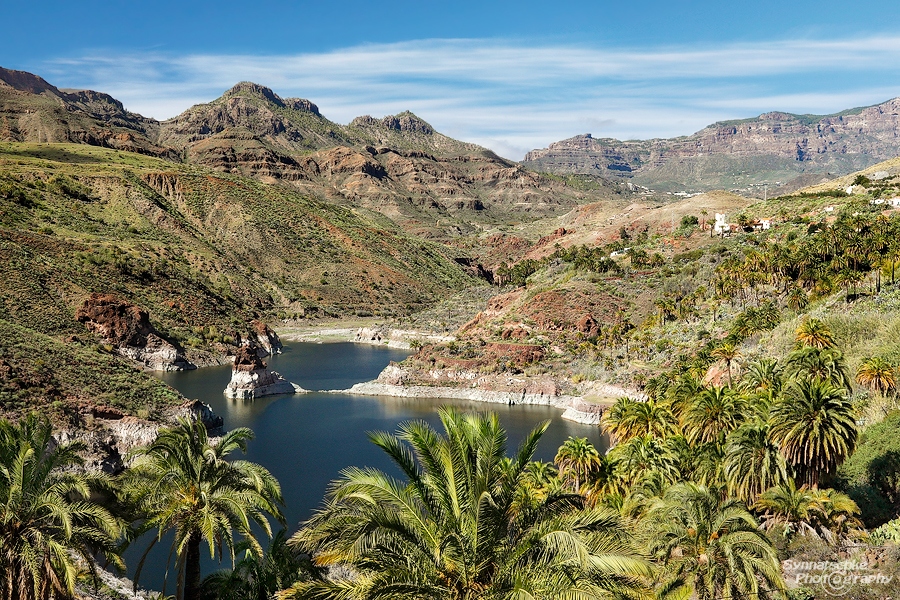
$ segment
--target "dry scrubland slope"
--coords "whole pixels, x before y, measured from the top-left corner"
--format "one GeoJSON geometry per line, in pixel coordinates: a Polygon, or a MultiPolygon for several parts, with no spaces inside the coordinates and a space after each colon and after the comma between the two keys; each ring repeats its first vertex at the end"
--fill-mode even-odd
{"type": "MultiPolygon", "coordinates": [[[[265,184],[256,180],[115,150],[72,144],[0,143],[0,298],[0,320],[35,333],[35,347],[52,342],[36,334],[51,335],[53,343],[79,344],[70,336],[92,340],[73,314],[91,292],[109,293],[149,310],[151,322],[166,336],[185,347],[221,351],[255,319],[365,313],[409,312],[461,287],[477,284],[442,246],[410,237],[383,216],[315,200],[292,188],[265,184]]],[[[52,360],[36,367],[28,358],[28,345],[19,340],[16,352],[23,375],[42,369],[53,371],[59,367],[52,360]]],[[[3,378],[8,392],[19,394],[26,384],[3,378]]],[[[46,392],[54,398],[77,393],[68,387],[66,393],[46,392]]]]}

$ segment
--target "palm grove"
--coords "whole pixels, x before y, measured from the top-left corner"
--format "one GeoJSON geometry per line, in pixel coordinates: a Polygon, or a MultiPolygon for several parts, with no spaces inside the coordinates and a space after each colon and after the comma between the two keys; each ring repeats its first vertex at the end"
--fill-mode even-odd
{"type": "MultiPolygon", "coordinates": [[[[559,448],[553,464],[533,460],[545,423],[512,450],[496,417],[440,409],[441,432],[420,421],[403,424],[396,434],[373,433],[370,440],[390,457],[403,477],[396,478],[375,469],[348,468],[337,478],[319,510],[292,535],[272,532],[271,521],[283,524],[279,483],[261,466],[234,458],[253,436],[241,428],[214,441],[200,423],[180,422],[134,456],[133,466],[115,478],[83,471],[79,443],[55,443],[49,424],[35,417],[0,425],[0,600],[72,597],[81,577],[90,580],[97,560],[122,568],[121,550],[128,544],[154,544],[171,531],[175,594],[180,598],[530,598],[787,598],[780,560],[797,540],[814,539],[833,547],[864,536],[860,507],[836,486],[838,471],[859,446],[861,415],[853,399],[854,383],[885,399],[889,419],[896,372],[888,357],[870,356],[851,374],[829,328],[820,319],[805,317],[795,331],[795,348],[784,357],[744,360],[740,344],[751,335],[775,327],[786,312],[800,314],[811,304],[841,289],[849,302],[868,281],[880,292],[883,274],[893,283],[899,223],[879,216],[846,213],[832,224],[811,224],[805,236],[750,246],[720,262],[707,290],[658,298],[660,322],[690,318],[696,306],[729,303],[740,310],[725,338],[707,343],[644,383],[644,398],[619,398],[602,420],[615,444],[603,454],[584,439],[571,438],[559,448]],[[223,557],[234,569],[202,576],[200,553],[223,557]],[[720,378],[705,377],[714,365],[721,365],[720,378]]],[[[609,262],[593,263],[585,251],[569,250],[554,257],[587,269],[609,270],[609,262]]]]}

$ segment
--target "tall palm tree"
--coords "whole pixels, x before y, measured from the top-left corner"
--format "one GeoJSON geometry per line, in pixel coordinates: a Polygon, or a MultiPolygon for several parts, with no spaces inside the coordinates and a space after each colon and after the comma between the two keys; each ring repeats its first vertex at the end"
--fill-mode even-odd
{"type": "Polygon", "coordinates": [[[896,390],[896,386],[895,371],[893,366],[881,357],[871,357],[864,360],[860,365],[857,371],[856,378],[857,383],[864,386],[870,390],[885,395],[896,390]]]}
{"type": "Polygon", "coordinates": [[[855,449],[858,432],[855,419],[855,411],[844,391],[828,383],[812,379],[804,379],[791,384],[770,411],[770,436],[779,446],[786,459],[795,470],[800,481],[816,487],[823,476],[833,475],[837,469],[855,449]]]}
{"type": "Polygon", "coordinates": [[[178,556],[178,598],[198,600],[201,589],[201,543],[206,540],[211,557],[222,556],[224,547],[233,564],[235,559],[235,530],[241,535],[253,553],[260,557],[264,552],[251,528],[251,523],[256,523],[267,535],[272,536],[267,514],[283,522],[279,506],[283,502],[278,482],[264,467],[248,461],[228,461],[227,456],[236,450],[246,452],[247,442],[254,436],[248,428],[239,428],[228,432],[215,443],[211,442],[202,422],[183,419],[172,429],[163,429],[152,444],[138,451],[133,466],[124,473],[122,492],[128,506],[132,506],[139,519],[135,535],[155,530],[156,535],[141,560],[135,578],[136,585],[145,556],[167,531],[175,530],[171,551],[178,556]]]}
{"type": "Polygon", "coordinates": [[[852,390],[852,382],[848,368],[841,352],[834,348],[827,348],[823,349],[806,346],[793,351],[789,354],[785,363],[785,375],[789,380],[794,381],[809,379],[825,382],[844,390],[849,394],[852,390]]]}
{"type": "Polygon", "coordinates": [[[657,588],[673,591],[680,588],[700,600],[738,600],[746,598],[781,598],[785,588],[776,551],[742,502],[732,499],[723,500],[719,494],[692,483],[683,483],[670,488],[639,523],[650,554],[662,567],[662,576],[657,588]]]}
{"type": "Polygon", "coordinates": [[[369,438],[390,456],[405,478],[399,481],[375,469],[347,468],[333,485],[325,504],[292,539],[292,543],[312,553],[319,566],[342,565],[354,571],[351,577],[297,583],[278,598],[342,598],[477,599],[595,597],[636,592],[641,587],[637,578],[649,573],[647,565],[633,554],[623,524],[613,512],[583,509],[585,499],[577,494],[553,493],[536,505],[517,503],[536,446],[547,427],[546,422],[531,432],[511,459],[506,458],[506,435],[495,416],[466,415],[447,407],[439,411],[444,430],[442,435],[422,421],[402,424],[398,434],[374,433],[369,438]]]}
{"type": "Polygon", "coordinates": [[[706,389],[696,396],[682,415],[682,425],[686,437],[691,444],[721,443],[727,434],[736,429],[748,417],[748,407],[745,397],[741,394],[730,388],[714,386],[706,389]]]}
{"type": "Polygon", "coordinates": [[[714,359],[723,361],[726,365],[729,387],[733,386],[732,373],[732,363],[740,357],[741,353],[739,349],[729,342],[724,342],[712,351],[711,355],[714,359]]]}
{"type": "Polygon", "coordinates": [[[615,446],[606,454],[613,467],[615,485],[623,492],[637,484],[652,472],[662,475],[668,482],[675,482],[680,476],[680,464],[679,457],[675,449],[676,442],[674,438],[663,440],[650,436],[638,436],[615,446]]]}
{"type": "Polygon", "coordinates": [[[726,444],[724,463],[724,473],[728,490],[735,497],[750,505],[754,503],[759,495],[768,489],[785,481],[788,477],[786,462],[777,445],[769,438],[769,426],[765,423],[756,421],[745,424],[728,436],[726,444]]]}
{"type": "Polygon", "coordinates": [[[49,422],[32,414],[16,425],[0,419],[0,600],[47,600],[52,597],[72,597],[79,573],[78,557],[94,572],[94,555],[101,554],[120,569],[125,566],[115,551],[116,541],[122,530],[122,522],[92,500],[92,493],[101,489],[106,483],[102,476],[87,476],[82,469],[84,461],[78,454],[86,448],[80,442],[56,444],[49,422]]]}
{"type": "Polygon", "coordinates": [[[563,480],[571,482],[576,493],[580,492],[581,483],[585,482],[589,477],[591,472],[600,466],[601,460],[600,454],[592,444],[585,438],[578,438],[570,436],[559,448],[554,461],[563,480]]]}
{"type": "Polygon", "coordinates": [[[821,349],[832,348],[836,345],[830,328],[822,321],[811,317],[806,317],[795,332],[795,337],[798,343],[803,345],[821,349]]]}

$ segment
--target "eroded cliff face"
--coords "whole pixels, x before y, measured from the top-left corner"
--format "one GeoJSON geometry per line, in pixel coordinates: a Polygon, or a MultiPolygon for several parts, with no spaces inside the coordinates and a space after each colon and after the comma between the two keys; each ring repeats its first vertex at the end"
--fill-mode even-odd
{"type": "Polygon", "coordinates": [[[34,74],[0,67],[0,140],[31,142],[64,142],[81,143],[167,158],[177,158],[177,151],[154,143],[159,131],[159,122],[126,110],[120,101],[104,93],[88,90],[60,90],[34,74]]]}
{"type": "Polygon", "coordinates": [[[879,105],[821,117],[780,112],[769,112],[752,119],[715,123],[689,136],[667,139],[624,141],[608,138],[597,139],[587,134],[552,143],[547,148],[534,150],[526,155],[523,163],[538,170],[559,173],[592,173],[607,176],[632,176],[636,182],[654,183],[668,180],[702,188],[704,176],[710,186],[720,182],[716,174],[739,160],[743,166],[742,171],[751,183],[755,175],[778,173],[830,172],[844,174],[896,156],[900,151],[900,99],[894,99],[879,105]]]}
{"type": "Polygon", "coordinates": [[[196,368],[184,356],[176,346],[161,336],[150,323],[147,311],[128,302],[107,294],[93,293],[76,312],[76,319],[83,324],[92,332],[101,336],[122,355],[152,370],[172,371],[196,368]]]}

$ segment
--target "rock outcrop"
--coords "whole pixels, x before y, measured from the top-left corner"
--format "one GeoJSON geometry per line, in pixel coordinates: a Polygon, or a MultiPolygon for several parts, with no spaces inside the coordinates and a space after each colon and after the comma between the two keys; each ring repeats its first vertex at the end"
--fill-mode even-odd
{"type": "Polygon", "coordinates": [[[134,449],[151,444],[156,438],[161,427],[176,423],[179,418],[202,422],[212,436],[222,435],[224,423],[223,419],[213,411],[209,405],[196,400],[190,400],[179,406],[169,409],[159,416],[159,421],[152,421],[125,414],[117,408],[108,406],[91,406],[86,408],[80,416],[84,426],[73,430],[61,430],[54,435],[59,443],[66,443],[77,439],[85,443],[88,449],[87,456],[87,468],[94,470],[100,470],[112,474],[120,473],[129,463],[129,455],[134,449]]]}
{"type": "Polygon", "coordinates": [[[277,333],[269,327],[266,323],[256,320],[252,322],[252,331],[248,340],[248,345],[255,348],[259,357],[270,356],[282,353],[283,349],[283,345],[277,333]]]}
{"type": "Polygon", "coordinates": [[[111,295],[93,293],[76,312],[76,319],[83,324],[92,332],[101,336],[108,343],[114,346],[119,353],[151,370],[166,371],[175,371],[195,368],[174,344],[164,338],[150,323],[147,311],[135,305],[111,295]]]}
{"type": "Polygon", "coordinates": [[[250,399],[268,395],[300,393],[306,391],[295,384],[288,381],[276,372],[269,370],[267,364],[261,360],[256,348],[251,345],[244,345],[239,348],[235,355],[231,380],[223,391],[227,397],[237,399],[250,399]]]}

